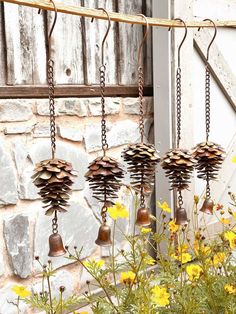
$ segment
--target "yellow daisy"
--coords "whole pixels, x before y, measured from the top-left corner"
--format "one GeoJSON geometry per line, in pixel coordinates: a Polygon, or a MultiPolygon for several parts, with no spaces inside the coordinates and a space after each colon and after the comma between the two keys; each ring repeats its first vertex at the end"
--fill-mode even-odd
{"type": "Polygon", "coordinates": [[[154,286],[151,291],[152,293],[152,301],[159,306],[163,307],[169,305],[170,302],[169,301],[170,295],[165,287],[155,286],[154,286]]]}
{"type": "Polygon", "coordinates": [[[168,213],[171,213],[171,209],[168,204],[169,203],[165,202],[161,203],[162,202],[157,201],[157,206],[163,210],[164,211],[168,213]]]}
{"type": "Polygon", "coordinates": [[[191,264],[186,267],[186,271],[189,277],[189,280],[192,281],[199,279],[203,271],[202,267],[196,264],[191,264]]]}
{"type": "Polygon", "coordinates": [[[131,285],[134,281],[136,276],[134,272],[130,271],[126,272],[121,272],[120,277],[120,282],[124,284],[131,285]]]}
{"type": "Polygon", "coordinates": [[[108,209],[107,210],[111,218],[115,220],[118,218],[124,218],[128,219],[129,215],[129,213],[126,207],[122,204],[118,202],[116,202],[112,207],[108,207],[108,209]]]}
{"type": "Polygon", "coordinates": [[[25,287],[21,285],[16,285],[12,287],[12,291],[18,296],[21,298],[25,298],[29,296],[30,294],[31,296],[31,292],[25,287]]]}

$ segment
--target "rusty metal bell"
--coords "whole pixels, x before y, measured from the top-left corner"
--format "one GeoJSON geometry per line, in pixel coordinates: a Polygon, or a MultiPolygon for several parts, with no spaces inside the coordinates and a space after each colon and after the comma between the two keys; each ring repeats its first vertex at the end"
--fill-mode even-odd
{"type": "Polygon", "coordinates": [[[186,209],[181,207],[179,208],[177,208],[176,211],[176,224],[179,225],[186,225],[188,222],[186,209]]]}
{"type": "Polygon", "coordinates": [[[110,246],[112,244],[111,237],[111,229],[107,224],[103,223],[100,227],[98,232],[98,236],[95,242],[97,245],[102,246],[110,246]]]}
{"type": "Polygon", "coordinates": [[[140,226],[149,226],[151,224],[150,213],[148,208],[144,207],[140,207],[138,210],[137,215],[136,224],[140,226]]]}
{"type": "Polygon", "coordinates": [[[213,215],[213,211],[214,203],[210,198],[207,198],[203,203],[202,207],[201,207],[200,211],[207,214],[213,215]]]}
{"type": "Polygon", "coordinates": [[[49,251],[48,256],[53,257],[57,257],[65,254],[66,252],[65,248],[64,250],[63,242],[61,237],[58,233],[54,233],[50,235],[49,240],[49,251]]]}

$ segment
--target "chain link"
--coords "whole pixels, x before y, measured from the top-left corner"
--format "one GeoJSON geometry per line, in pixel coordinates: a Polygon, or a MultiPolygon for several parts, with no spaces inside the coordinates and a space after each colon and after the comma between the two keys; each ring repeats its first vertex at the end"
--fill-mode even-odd
{"type": "Polygon", "coordinates": [[[144,81],[144,76],[142,66],[139,66],[138,69],[138,82],[139,100],[140,107],[139,122],[139,127],[141,139],[142,144],[143,143],[144,137],[144,118],[143,103],[144,99],[143,99],[144,81]]]}
{"type": "Polygon", "coordinates": [[[55,211],[54,218],[52,220],[52,232],[53,234],[57,234],[58,233],[58,229],[57,216],[57,211],[55,211]]]}
{"type": "Polygon", "coordinates": [[[206,141],[208,141],[210,130],[210,72],[207,64],[205,71],[205,114],[206,132],[206,141]]]}
{"type": "Polygon", "coordinates": [[[53,159],[55,155],[56,145],[56,135],[55,116],[55,109],[54,90],[55,90],[54,83],[54,61],[51,59],[48,60],[47,77],[49,92],[49,103],[50,123],[50,127],[51,143],[52,157],[53,159]]]}
{"type": "Polygon", "coordinates": [[[207,169],[206,176],[206,199],[210,199],[211,195],[210,186],[209,173],[207,169]]]}
{"type": "Polygon", "coordinates": [[[105,157],[105,153],[108,148],[107,140],[106,135],[106,123],[105,104],[105,73],[106,69],[105,65],[103,65],[99,68],[100,76],[100,83],[101,101],[101,109],[102,113],[101,126],[101,139],[102,147],[104,155],[105,157]]]}
{"type": "Polygon", "coordinates": [[[182,68],[178,67],[176,73],[176,102],[177,126],[177,147],[179,147],[179,145],[181,137],[181,69],[182,68]]]}
{"type": "Polygon", "coordinates": [[[178,193],[178,204],[179,208],[182,208],[183,204],[183,198],[180,190],[178,193]]]}
{"type": "Polygon", "coordinates": [[[103,206],[101,212],[102,222],[105,224],[107,221],[106,216],[107,218],[107,207],[105,206],[103,206]]]}

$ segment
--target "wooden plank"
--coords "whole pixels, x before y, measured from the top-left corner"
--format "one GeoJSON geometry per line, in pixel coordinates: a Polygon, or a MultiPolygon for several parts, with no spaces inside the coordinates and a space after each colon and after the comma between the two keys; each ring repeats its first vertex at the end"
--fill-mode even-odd
{"type": "MultiPolygon", "coordinates": [[[[125,85],[128,84],[133,84],[137,83],[137,75],[138,49],[143,37],[142,27],[134,25],[119,24],[119,53],[120,57],[119,68],[120,79],[119,84],[125,85]],[[130,44],[132,41],[132,45],[130,44]]],[[[137,14],[142,13],[142,0],[132,1],[120,0],[118,3],[118,10],[124,14],[132,12],[132,13],[137,14]]]]}
{"type": "Polygon", "coordinates": [[[214,20],[225,19],[223,18],[230,19],[235,19],[236,4],[236,0],[214,0],[214,7],[212,1],[213,0],[194,0],[194,5],[193,9],[194,11],[194,15],[203,19],[205,18],[209,18],[209,17],[214,20]]]}
{"type": "Polygon", "coordinates": [[[5,44],[5,40],[4,23],[4,16],[3,12],[4,8],[3,7],[3,3],[0,3],[0,85],[5,85],[6,81],[6,63],[5,44]]]}
{"type": "MultiPolygon", "coordinates": [[[[188,29],[187,37],[180,52],[180,61],[182,81],[181,82],[181,92],[182,96],[181,109],[182,114],[181,117],[181,133],[180,146],[181,148],[190,150],[194,145],[194,126],[193,122],[194,112],[192,83],[194,78],[194,74],[191,66],[188,65],[193,63],[193,30],[188,29]]],[[[173,82],[172,87],[172,125],[174,134],[176,135],[177,126],[176,109],[176,70],[178,66],[178,49],[185,32],[183,29],[172,29],[172,43],[173,47],[172,54],[173,52],[172,73],[172,78],[173,82]]],[[[193,16],[193,0],[188,0],[186,6],[186,0],[176,0],[173,4],[173,16],[177,17],[181,16],[184,21],[192,20],[193,16]]],[[[195,190],[195,182],[192,180],[188,190],[183,191],[184,205],[188,213],[189,217],[192,210],[193,196],[191,192],[195,190]]],[[[177,145],[173,142],[173,146],[177,145]]]]}
{"type": "MultiPolygon", "coordinates": [[[[57,8],[58,12],[75,15],[78,15],[93,18],[91,17],[107,20],[107,15],[96,9],[87,8],[70,5],[63,3],[57,3],[57,8]]],[[[47,0],[0,0],[0,2],[6,2],[32,7],[39,8],[52,11],[54,10],[53,5],[47,0]]],[[[135,15],[127,14],[123,14],[114,12],[110,12],[110,17],[112,21],[122,22],[132,24],[139,24],[144,25],[146,24],[141,17],[135,15]]],[[[178,21],[167,19],[152,18],[148,18],[149,26],[159,26],[168,28],[171,27],[178,27],[183,28],[183,24],[178,21]]],[[[213,27],[210,22],[195,21],[187,21],[186,24],[189,27],[199,28],[200,27],[213,27]]],[[[216,27],[236,27],[236,20],[220,20],[216,22],[216,27]]]]}
{"type": "MultiPolygon", "coordinates": [[[[101,47],[102,41],[107,29],[108,24],[106,21],[94,20],[92,24],[90,19],[86,19],[85,22],[86,35],[85,33],[86,47],[87,68],[88,84],[99,84],[99,68],[101,65],[101,47]]],[[[115,32],[116,28],[114,22],[112,22],[110,31],[107,38],[105,45],[104,54],[104,59],[106,67],[106,84],[117,84],[117,69],[115,37],[115,32]]],[[[115,9],[114,1],[108,0],[84,0],[84,5],[87,7],[97,7],[104,8],[109,11],[111,11],[115,9]]]]}
{"type": "MultiPolygon", "coordinates": [[[[170,34],[171,33],[162,28],[155,28],[153,31],[153,43],[162,43],[160,44],[153,45],[153,69],[154,115],[155,147],[160,151],[162,157],[164,153],[169,150],[172,144],[172,139],[171,110],[171,56],[170,51],[171,49],[170,34]]],[[[169,190],[169,184],[163,170],[159,164],[157,171],[158,170],[156,177],[156,199],[158,200],[167,201],[173,209],[173,199],[172,194],[169,190]]],[[[158,1],[153,1],[153,17],[168,18],[170,11],[170,2],[165,0],[158,1]]]]}
{"type": "MultiPolygon", "coordinates": [[[[53,40],[52,51],[52,57],[55,63],[55,82],[58,84],[84,84],[83,69],[82,45],[81,26],[81,18],[75,16],[71,16],[66,14],[58,14],[58,18],[52,35],[53,40]]],[[[54,13],[49,12],[48,23],[48,31],[51,27],[52,20],[54,17],[54,13]]],[[[81,1],[79,0],[70,0],[69,4],[81,6],[81,1]]]]}
{"type": "Polygon", "coordinates": [[[45,83],[45,49],[44,34],[43,17],[37,14],[37,10],[33,10],[25,7],[17,7],[12,4],[6,3],[4,5],[5,33],[6,33],[7,71],[7,85],[22,84],[36,84],[45,83]]]}
{"type": "MultiPolygon", "coordinates": [[[[209,65],[210,71],[215,80],[226,98],[231,105],[236,112],[236,88],[235,90],[236,82],[236,78],[231,69],[225,60],[221,52],[214,42],[211,47],[209,59],[209,65]]],[[[203,29],[199,32],[195,32],[194,37],[194,46],[204,63],[206,62],[206,54],[207,48],[212,37],[212,35],[207,29],[203,29]]]]}
{"type": "MultiPolygon", "coordinates": [[[[15,98],[48,98],[48,87],[44,85],[36,86],[25,86],[19,85],[21,86],[0,86],[0,98],[6,98],[10,99],[15,98]]],[[[100,96],[100,90],[99,86],[83,86],[69,85],[59,86],[61,85],[55,87],[55,97],[96,97],[100,96]]],[[[110,85],[106,87],[106,96],[110,96],[117,97],[117,96],[124,97],[138,97],[138,91],[136,86],[112,86],[110,85]]],[[[144,96],[153,96],[153,90],[151,86],[144,88],[144,96]]]]}

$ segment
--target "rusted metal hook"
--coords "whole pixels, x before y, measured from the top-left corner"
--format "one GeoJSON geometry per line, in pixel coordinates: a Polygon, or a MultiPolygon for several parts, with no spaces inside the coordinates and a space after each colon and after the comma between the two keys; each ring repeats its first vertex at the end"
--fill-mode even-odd
{"type": "Polygon", "coordinates": [[[142,14],[138,14],[138,16],[140,16],[144,18],[146,23],[146,30],[141,43],[138,50],[138,63],[141,67],[142,63],[142,59],[141,61],[142,53],[143,46],[146,40],[149,30],[149,24],[146,16],[142,14]]]}
{"type": "MultiPolygon", "coordinates": [[[[180,51],[184,42],[186,39],[187,35],[187,31],[188,31],[186,23],[180,18],[176,18],[173,20],[176,20],[182,22],[184,24],[185,30],[184,36],[178,48],[178,69],[180,66],[180,51]]],[[[171,28],[170,26],[169,30],[169,32],[171,28]]]]}
{"type": "MultiPolygon", "coordinates": [[[[48,48],[48,50],[49,60],[51,56],[51,39],[53,31],[54,30],[57,19],[57,9],[55,4],[53,0],[50,0],[50,2],[52,2],[54,9],[54,14],[55,12],[53,22],[49,32],[48,33],[48,44],[47,42],[48,48]]],[[[41,13],[41,9],[39,9],[38,12],[39,15],[41,13]]]]}
{"type": "MultiPolygon", "coordinates": [[[[98,10],[101,10],[107,15],[108,19],[108,25],[107,30],[102,41],[102,49],[101,47],[102,55],[102,65],[104,65],[104,50],[105,42],[106,40],[111,27],[111,21],[109,13],[103,8],[98,8],[98,10]]],[[[91,21],[92,23],[94,20],[94,18],[92,18],[91,21]]]]}
{"type": "MultiPolygon", "coordinates": [[[[207,57],[206,59],[208,63],[209,58],[209,54],[210,48],[214,41],[216,37],[217,33],[217,29],[216,25],[214,21],[210,19],[205,19],[202,21],[208,21],[212,23],[214,27],[214,34],[210,43],[208,46],[207,51],[207,57]]],[[[201,27],[198,29],[198,32],[201,28],[201,27]]]]}

